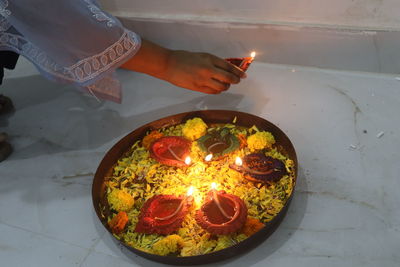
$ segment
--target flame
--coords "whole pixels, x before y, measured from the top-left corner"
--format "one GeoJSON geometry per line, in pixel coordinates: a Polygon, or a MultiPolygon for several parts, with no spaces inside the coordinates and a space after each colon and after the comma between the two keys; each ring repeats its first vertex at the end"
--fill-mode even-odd
{"type": "Polygon", "coordinates": [[[236,157],[235,162],[236,165],[241,166],[242,166],[242,159],[240,157],[236,157]]]}
{"type": "Polygon", "coordinates": [[[205,158],[205,161],[212,161],[210,160],[214,157],[213,156],[212,154],[208,154],[205,158]]]}
{"type": "Polygon", "coordinates": [[[217,185],[215,182],[212,182],[211,185],[211,189],[216,189],[217,185]]]}
{"type": "Polygon", "coordinates": [[[190,186],[187,193],[187,196],[191,196],[193,194],[194,188],[193,186],[190,186]]]}
{"type": "Polygon", "coordinates": [[[191,161],[190,155],[189,157],[188,155],[185,159],[185,163],[186,165],[190,165],[191,161]]]}
{"type": "Polygon", "coordinates": [[[251,55],[250,56],[254,59],[256,55],[256,52],[255,51],[251,52],[251,55]]]}

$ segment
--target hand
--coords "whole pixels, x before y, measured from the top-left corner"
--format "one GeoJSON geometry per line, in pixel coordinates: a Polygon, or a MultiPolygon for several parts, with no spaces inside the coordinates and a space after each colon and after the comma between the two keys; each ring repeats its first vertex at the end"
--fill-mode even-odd
{"type": "Polygon", "coordinates": [[[217,57],[213,55],[205,53],[198,53],[176,50],[170,50],[146,40],[142,38],[142,43],[141,47],[135,56],[120,67],[144,73],[169,82],[175,85],[192,90],[210,94],[218,94],[228,89],[230,85],[239,83],[241,78],[246,78],[245,73],[239,68],[223,59],[217,57]]]}
{"type": "Polygon", "coordinates": [[[184,88],[209,94],[218,94],[229,89],[230,85],[239,83],[241,78],[245,78],[245,74],[241,69],[226,61],[213,55],[205,53],[198,53],[183,51],[171,51],[168,59],[167,68],[163,79],[173,84],[184,88]]]}

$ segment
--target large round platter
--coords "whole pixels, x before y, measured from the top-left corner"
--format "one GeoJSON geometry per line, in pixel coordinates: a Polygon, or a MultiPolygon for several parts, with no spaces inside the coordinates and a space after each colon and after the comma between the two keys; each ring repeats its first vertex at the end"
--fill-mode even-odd
{"type": "MultiPolygon", "coordinates": [[[[184,122],[189,119],[196,117],[202,118],[205,123],[226,123],[231,122],[236,117],[236,125],[248,127],[256,125],[258,129],[271,132],[276,141],[275,145],[282,154],[294,161],[294,185],[296,185],[298,164],[295,150],[291,142],[282,130],[267,120],[251,114],[236,111],[220,110],[206,110],[204,111],[195,111],[178,114],[166,117],[149,123],[138,128],[124,137],[110,149],[102,160],[95,174],[92,187],[92,196],[94,208],[101,222],[110,234],[113,234],[107,223],[107,214],[104,214],[104,208],[107,204],[106,195],[106,187],[105,183],[112,172],[113,168],[117,162],[131,147],[136,141],[141,139],[150,131],[176,125],[184,122]]],[[[204,264],[218,261],[238,255],[258,245],[269,237],[275,230],[281,222],[285,215],[292,198],[293,192],[279,213],[258,232],[244,240],[230,247],[211,253],[202,255],[185,257],[163,256],[152,254],[133,248],[122,241],[115,239],[117,242],[121,243],[133,252],[148,259],[168,264],[181,265],[185,265],[204,264]]]]}

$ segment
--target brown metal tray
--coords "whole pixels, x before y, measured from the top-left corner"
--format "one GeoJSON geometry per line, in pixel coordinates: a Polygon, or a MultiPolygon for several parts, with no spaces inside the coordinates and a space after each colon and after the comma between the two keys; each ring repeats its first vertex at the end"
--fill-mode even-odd
{"type": "MultiPolygon", "coordinates": [[[[298,161],[294,147],[289,139],[282,130],[267,120],[251,114],[236,111],[222,110],[205,110],[203,111],[195,111],[177,114],[160,119],[147,124],[140,127],[128,134],[112,147],[106,154],[99,165],[95,174],[92,186],[92,197],[94,208],[99,219],[110,234],[112,234],[107,224],[107,220],[102,216],[101,207],[107,206],[105,195],[105,177],[109,177],[116,163],[129,149],[136,141],[143,138],[148,131],[176,125],[195,117],[200,117],[207,123],[229,123],[236,117],[236,125],[248,127],[255,125],[259,129],[268,131],[272,133],[276,141],[275,145],[282,154],[293,160],[295,165],[294,188],[297,182],[298,161]]],[[[243,241],[232,246],[219,251],[203,255],[183,257],[163,256],[144,252],[131,247],[122,241],[115,239],[117,243],[120,243],[136,254],[151,260],[168,264],[181,265],[189,265],[204,264],[223,260],[240,254],[258,245],[269,237],[276,229],[283,219],[287,211],[293,195],[294,190],[285,205],[272,221],[268,222],[265,227],[258,232],[243,241]]]]}

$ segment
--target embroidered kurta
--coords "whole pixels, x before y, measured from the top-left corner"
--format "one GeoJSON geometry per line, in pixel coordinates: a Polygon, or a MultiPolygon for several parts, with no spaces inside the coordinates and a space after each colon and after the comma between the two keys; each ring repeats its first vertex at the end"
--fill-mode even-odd
{"type": "Polygon", "coordinates": [[[73,84],[80,88],[89,91],[102,98],[120,102],[121,96],[121,85],[114,76],[115,69],[134,56],[140,47],[141,39],[137,34],[123,27],[119,20],[101,9],[95,0],[0,0],[0,51],[13,51],[25,57],[32,62],[45,77],[55,81],[73,84]]]}

